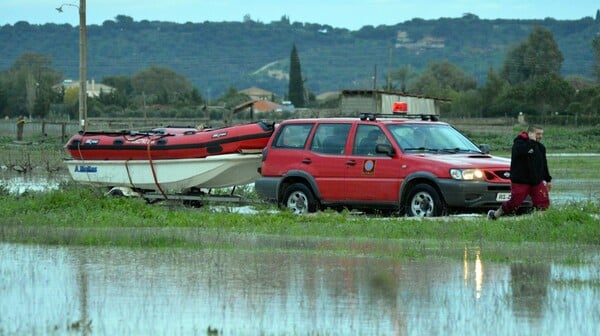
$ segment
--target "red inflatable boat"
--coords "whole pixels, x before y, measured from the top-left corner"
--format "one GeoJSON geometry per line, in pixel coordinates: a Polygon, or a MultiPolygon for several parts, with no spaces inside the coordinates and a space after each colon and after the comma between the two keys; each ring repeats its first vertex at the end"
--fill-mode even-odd
{"type": "Polygon", "coordinates": [[[260,122],[214,129],[198,130],[194,128],[164,127],[144,132],[131,131],[111,132],[80,132],[72,137],[64,147],[66,152],[73,158],[79,160],[153,160],[199,158],[216,155],[242,152],[246,150],[262,150],[266,145],[275,128],[273,123],[260,122]]]}

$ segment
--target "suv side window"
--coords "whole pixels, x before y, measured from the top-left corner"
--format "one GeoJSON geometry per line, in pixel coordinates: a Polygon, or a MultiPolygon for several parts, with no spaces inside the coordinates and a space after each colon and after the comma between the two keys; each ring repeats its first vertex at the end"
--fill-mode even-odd
{"type": "Polygon", "coordinates": [[[274,142],[273,147],[277,148],[302,149],[304,148],[309,134],[314,124],[288,124],[281,127],[283,128],[278,132],[277,137],[274,142]]]}
{"type": "Polygon", "coordinates": [[[385,156],[385,153],[376,153],[376,145],[379,144],[390,144],[390,143],[381,129],[377,125],[372,125],[360,124],[358,126],[354,141],[353,154],[356,155],[381,155],[385,156]]]}
{"type": "Polygon", "coordinates": [[[311,145],[310,150],[320,153],[327,154],[336,154],[340,155],[343,154],[351,124],[347,123],[344,124],[340,123],[331,124],[323,123],[318,125],[311,145]]]}

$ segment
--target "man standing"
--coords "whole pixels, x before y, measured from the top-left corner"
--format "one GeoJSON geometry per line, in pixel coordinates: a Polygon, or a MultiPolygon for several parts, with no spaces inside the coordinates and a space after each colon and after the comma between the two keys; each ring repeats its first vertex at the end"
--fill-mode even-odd
{"type": "Polygon", "coordinates": [[[535,208],[539,210],[544,210],[548,208],[550,204],[548,193],[552,186],[546,158],[546,150],[543,144],[540,142],[543,136],[543,128],[536,126],[530,126],[526,132],[521,132],[514,140],[512,148],[510,173],[511,175],[511,198],[496,210],[490,210],[487,215],[489,219],[495,220],[504,214],[508,214],[517,210],[527,196],[530,196],[535,208]]]}

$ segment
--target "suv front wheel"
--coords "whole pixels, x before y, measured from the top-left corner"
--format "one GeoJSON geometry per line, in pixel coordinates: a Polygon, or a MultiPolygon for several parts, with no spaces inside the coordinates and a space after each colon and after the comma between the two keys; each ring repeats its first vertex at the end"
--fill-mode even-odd
{"type": "Polygon", "coordinates": [[[289,186],[285,189],[283,201],[283,205],[290,209],[293,213],[298,214],[303,214],[309,212],[317,212],[317,202],[315,197],[312,192],[305,184],[301,183],[294,183],[289,186]]]}
{"type": "Polygon", "coordinates": [[[405,209],[406,209],[406,214],[411,217],[434,217],[441,216],[444,211],[443,203],[438,192],[431,186],[427,184],[418,184],[412,188],[409,194],[405,209]]]}

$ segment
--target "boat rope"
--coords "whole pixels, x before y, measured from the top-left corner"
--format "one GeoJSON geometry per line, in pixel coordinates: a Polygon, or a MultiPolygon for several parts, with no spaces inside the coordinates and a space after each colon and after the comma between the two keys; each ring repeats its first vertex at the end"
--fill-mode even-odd
{"type": "Polygon", "coordinates": [[[77,143],[77,150],[79,154],[79,158],[80,160],[84,160],[84,157],[81,151],[81,144],[83,141],[85,137],[85,128],[84,130],[80,132],[81,137],[79,141],[77,143]]]}
{"type": "Polygon", "coordinates": [[[147,144],[147,150],[148,158],[152,173],[155,184],[158,188],[165,200],[169,200],[167,196],[160,185],[158,181],[155,168],[153,162],[150,147],[152,140],[153,139],[149,138],[147,144]]]}
{"type": "MultiPolygon", "coordinates": [[[[85,159],[82,152],[81,151],[81,143],[83,142],[85,135],[85,129],[84,129],[81,134],[81,137],[80,141],[77,142],[77,150],[79,154],[79,160],[83,161],[82,162],[82,165],[85,165],[85,159]]],[[[88,182],[92,183],[90,174],[89,172],[84,175],[87,177],[88,182]]]]}
{"type": "Polygon", "coordinates": [[[132,179],[131,176],[131,171],[130,173],[128,162],[129,164],[129,160],[127,160],[125,161],[125,165],[127,172],[127,176],[129,180],[130,185],[134,188],[135,188],[135,184],[134,184],[132,179]]]}

